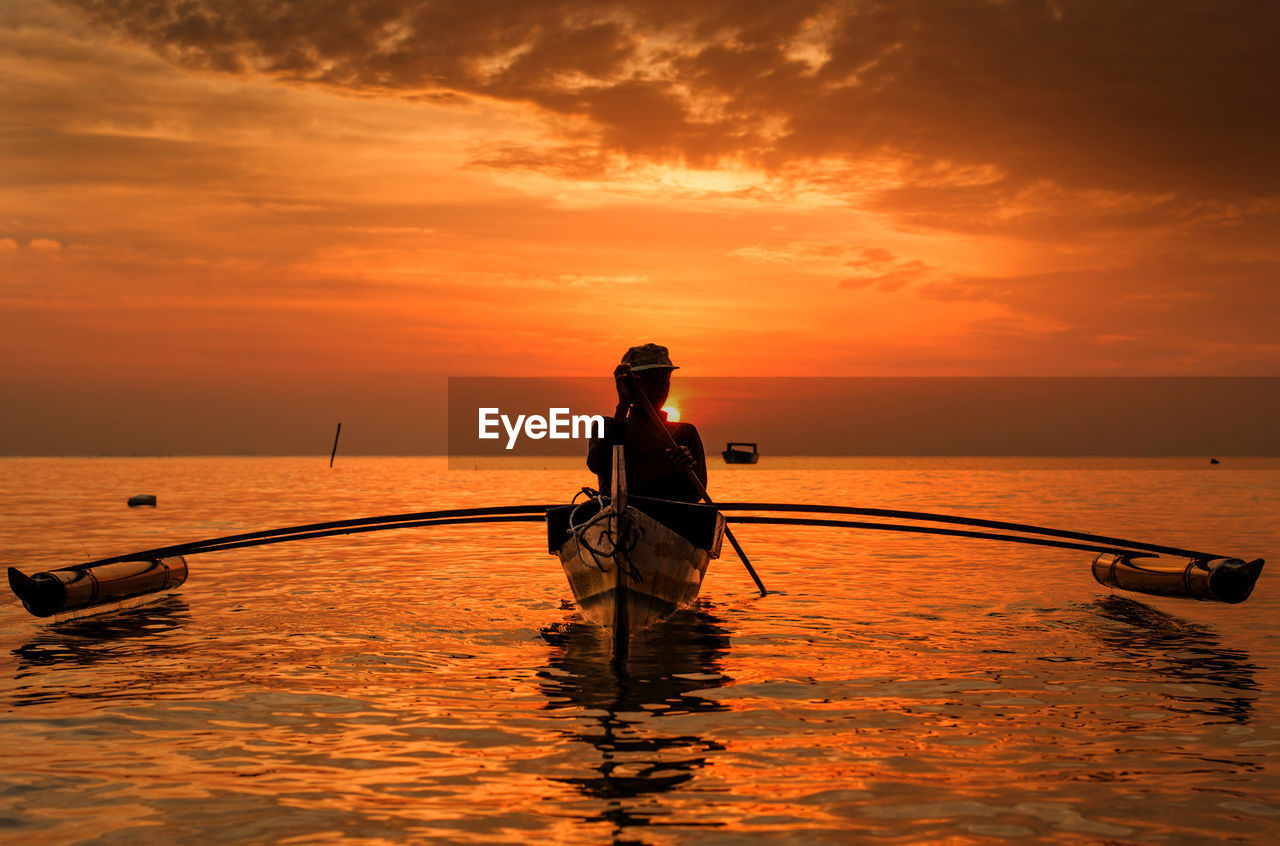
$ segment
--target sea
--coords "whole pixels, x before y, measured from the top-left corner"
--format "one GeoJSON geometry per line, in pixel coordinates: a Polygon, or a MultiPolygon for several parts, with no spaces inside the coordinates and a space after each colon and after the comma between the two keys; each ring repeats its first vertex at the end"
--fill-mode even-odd
{"type": "MultiPolygon", "coordinates": [[[[1280,574],[1265,571],[1252,598],[1237,606],[1114,592],[1093,581],[1089,552],[870,530],[741,524],[735,533],[770,592],[761,597],[729,546],[709,570],[698,603],[636,641],[626,662],[612,662],[607,637],[581,621],[541,523],[495,523],[405,529],[192,555],[182,590],[140,607],[72,620],[33,618],[12,595],[0,605],[0,841],[27,844],[241,843],[676,844],[793,843],[1279,843],[1280,833],[1280,574]]],[[[0,458],[0,562],[29,573],[176,542],[319,521],[434,509],[565,502],[592,479],[577,460],[550,459],[518,469],[490,469],[445,458],[312,457],[0,458]],[[156,508],[125,506],[135,494],[155,494],[156,508]]],[[[757,466],[712,466],[709,489],[718,500],[869,506],[939,512],[1072,529],[1250,558],[1280,556],[1280,460],[925,458],[765,458],[757,466]]]]}

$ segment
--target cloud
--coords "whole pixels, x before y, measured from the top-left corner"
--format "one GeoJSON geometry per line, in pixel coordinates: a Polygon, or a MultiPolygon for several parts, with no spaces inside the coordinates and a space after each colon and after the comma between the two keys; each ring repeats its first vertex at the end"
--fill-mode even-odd
{"type": "Polygon", "coordinates": [[[613,159],[598,148],[588,145],[558,145],[546,147],[539,147],[503,141],[478,145],[471,158],[471,164],[494,169],[518,171],[523,170],[544,172],[568,179],[594,179],[604,177],[617,170],[613,159]]]}
{"type": "Polygon", "coordinates": [[[1164,367],[1170,372],[1273,373],[1280,362],[1275,326],[1280,325],[1280,261],[1213,259],[1195,254],[1169,254],[1126,266],[1001,277],[956,277],[924,283],[917,290],[923,296],[947,302],[985,302],[1006,306],[1013,315],[1035,320],[1015,326],[990,322],[974,326],[969,339],[981,337],[1013,359],[1021,347],[1029,360],[1046,360],[1049,347],[1059,348],[1056,357],[1074,345],[1093,367],[1132,366],[1139,362],[1147,369],[1164,367]]]}
{"type": "Polygon", "coordinates": [[[58,241],[46,238],[37,238],[31,240],[28,245],[33,251],[47,255],[56,255],[60,253],[62,249],[62,245],[58,241]]]}
{"type": "Polygon", "coordinates": [[[894,254],[882,248],[863,248],[839,242],[806,240],[790,242],[773,246],[754,245],[731,250],[730,256],[765,265],[774,264],[788,265],[809,264],[833,267],[860,266],[869,262],[882,266],[894,263],[894,254]],[[848,259],[852,255],[860,258],[848,259]]]}
{"type": "Polygon", "coordinates": [[[902,261],[892,252],[883,248],[865,248],[858,251],[856,257],[844,262],[845,266],[853,269],[856,275],[841,280],[837,286],[842,289],[857,289],[872,288],[883,293],[893,293],[909,285],[929,280],[938,276],[938,271],[921,260],[902,261]]]}
{"type": "Polygon", "coordinates": [[[563,274],[548,281],[553,285],[559,286],[600,288],[614,286],[629,286],[648,282],[649,278],[644,275],[573,275],[563,274]]]}
{"type": "Polygon", "coordinates": [[[853,271],[853,275],[840,279],[835,287],[848,290],[873,289],[881,293],[894,293],[910,285],[926,283],[942,276],[940,270],[919,259],[903,260],[891,251],[881,247],[869,248],[837,243],[799,241],[770,247],[757,244],[732,250],[728,255],[762,266],[797,268],[803,267],[826,275],[853,271]]]}
{"type": "Polygon", "coordinates": [[[845,262],[849,267],[860,267],[877,266],[892,262],[895,258],[894,254],[889,250],[882,248],[868,248],[861,250],[858,258],[845,262]]]}
{"type": "Polygon", "coordinates": [[[7,154],[23,161],[28,165],[7,175],[6,184],[13,187],[89,185],[118,183],[124,173],[131,184],[156,186],[180,182],[189,187],[216,187],[228,178],[243,171],[243,166],[228,157],[224,146],[191,141],[121,136],[113,134],[67,132],[56,129],[18,129],[8,134],[2,147],[7,154]]]}
{"type": "MultiPolygon", "coordinates": [[[[1280,6],[1271,3],[1207,4],[1193,0],[1099,3],[1090,0],[908,3],[799,0],[772,3],[554,2],[419,3],[406,0],[367,0],[339,4],[238,0],[66,0],[89,16],[183,66],[222,73],[259,74],[357,92],[467,101],[477,98],[536,105],[560,131],[607,153],[708,166],[737,160],[781,169],[796,162],[904,163],[903,184],[937,191],[936,176],[987,168],[993,185],[1006,195],[1043,181],[1078,189],[1236,199],[1280,193],[1280,166],[1272,148],[1280,129],[1280,66],[1273,58],[1280,6]]],[[[552,166],[573,168],[575,157],[552,156],[552,166]]]]}
{"type": "Polygon", "coordinates": [[[883,293],[893,293],[909,285],[929,278],[936,273],[924,261],[915,260],[906,262],[883,262],[880,267],[866,274],[847,278],[840,281],[838,287],[846,289],[858,289],[872,287],[883,293]]]}

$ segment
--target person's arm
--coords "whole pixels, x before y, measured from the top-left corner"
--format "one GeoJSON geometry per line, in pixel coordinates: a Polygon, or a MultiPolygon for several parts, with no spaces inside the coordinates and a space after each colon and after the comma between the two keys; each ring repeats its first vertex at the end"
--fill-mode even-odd
{"type": "Polygon", "coordinates": [[[628,423],[627,416],[631,403],[627,381],[631,369],[629,364],[620,364],[615,368],[614,375],[618,401],[613,417],[605,419],[603,438],[592,438],[589,445],[587,461],[588,467],[597,477],[602,490],[608,490],[611,478],[613,446],[625,443],[628,423]]]}
{"type": "Polygon", "coordinates": [[[691,470],[705,490],[707,479],[707,471],[704,452],[701,440],[695,427],[690,424],[681,423],[669,426],[668,431],[675,445],[665,451],[674,466],[673,470],[674,476],[673,484],[688,491],[688,499],[695,502],[702,497],[684,471],[691,470]]]}
{"type": "Polygon", "coordinates": [[[688,449],[692,460],[690,466],[705,489],[708,479],[708,475],[703,444],[696,428],[691,424],[685,424],[681,429],[680,436],[677,441],[679,445],[688,449]]]}
{"type": "Polygon", "coordinates": [[[587,460],[588,468],[598,476],[603,485],[611,476],[613,446],[625,443],[628,424],[626,420],[613,417],[605,418],[603,438],[590,438],[587,460]]]}

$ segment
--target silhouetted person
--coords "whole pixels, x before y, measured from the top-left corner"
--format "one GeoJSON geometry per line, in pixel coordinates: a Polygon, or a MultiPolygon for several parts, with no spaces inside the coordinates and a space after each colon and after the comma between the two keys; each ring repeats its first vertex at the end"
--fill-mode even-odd
{"type": "Polygon", "coordinates": [[[684,468],[691,468],[705,487],[707,474],[703,445],[695,427],[691,424],[666,422],[667,413],[660,411],[669,394],[671,373],[676,367],[669,358],[667,348],[652,343],[628,349],[614,373],[619,403],[613,416],[606,419],[604,438],[591,440],[587,459],[588,467],[597,475],[600,491],[608,492],[611,488],[612,464],[612,446],[624,444],[628,493],[638,496],[695,502],[700,499],[700,494],[688,478],[684,468]],[[638,380],[640,389],[663,420],[666,428],[677,445],[674,450],[644,411],[633,403],[629,377],[632,373],[638,380]]]}

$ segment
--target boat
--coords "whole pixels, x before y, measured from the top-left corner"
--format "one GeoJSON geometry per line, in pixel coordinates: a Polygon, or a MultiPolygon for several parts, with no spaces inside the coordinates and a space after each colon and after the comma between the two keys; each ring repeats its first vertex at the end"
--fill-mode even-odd
{"type": "Polygon", "coordinates": [[[726,519],[711,505],[627,496],[624,447],[614,446],[611,496],[597,494],[582,502],[547,509],[548,551],[558,556],[581,616],[613,633],[615,645],[625,644],[633,634],[660,622],[696,600],[710,560],[719,557],[726,519]]]}
{"type": "Polygon", "coordinates": [[[725,462],[731,464],[757,464],[759,457],[757,444],[745,442],[729,442],[721,454],[725,462]],[[749,447],[750,451],[743,449],[735,449],[735,447],[749,447]]]}

